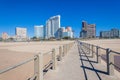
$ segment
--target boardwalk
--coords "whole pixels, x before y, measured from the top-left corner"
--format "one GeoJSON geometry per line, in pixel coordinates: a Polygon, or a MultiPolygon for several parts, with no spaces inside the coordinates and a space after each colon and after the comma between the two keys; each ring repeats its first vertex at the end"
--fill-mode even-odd
{"type": "Polygon", "coordinates": [[[106,71],[106,66],[103,64],[98,63],[96,62],[96,58],[92,58],[89,54],[84,54],[86,53],[84,49],[82,47],[78,47],[78,46],[76,43],[68,53],[67,56],[64,57],[62,61],[58,62],[57,66],[58,64],[57,70],[49,70],[47,74],[44,76],[44,80],[120,80],[118,77],[114,75],[115,76],[109,76],[106,71]]]}

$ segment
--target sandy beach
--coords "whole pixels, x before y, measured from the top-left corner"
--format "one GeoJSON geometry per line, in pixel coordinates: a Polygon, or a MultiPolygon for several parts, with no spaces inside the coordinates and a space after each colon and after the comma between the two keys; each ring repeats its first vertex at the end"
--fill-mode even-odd
{"type": "MultiPolygon", "coordinates": [[[[58,54],[58,50],[59,46],[64,46],[62,45],[67,44],[72,42],[74,41],[47,41],[43,42],[43,41],[41,42],[18,42],[4,43],[0,43],[0,70],[12,65],[14,65],[18,63],[23,61],[32,57],[36,54],[40,53],[40,52],[44,54],[46,52],[50,51],[54,48],[56,49],[56,53],[58,54]]],[[[33,76],[34,72],[34,61],[32,61],[28,63],[14,69],[9,71],[2,74],[0,74],[0,80],[26,80],[31,77],[33,76]]],[[[120,52],[120,39],[106,39],[108,40],[102,39],[104,40],[94,40],[82,41],[85,42],[96,45],[100,46],[104,48],[109,48],[115,51],[120,52]]],[[[44,56],[44,65],[50,61],[51,57],[51,55],[49,54],[44,56]]],[[[116,56],[118,57],[116,58],[115,63],[117,63],[118,66],[120,66],[120,61],[119,63],[120,57],[116,56]]],[[[105,53],[103,50],[102,54],[105,55],[105,53]]]]}
{"type": "MultiPolygon", "coordinates": [[[[56,53],[58,54],[58,50],[59,46],[64,46],[62,45],[67,44],[72,42],[74,41],[44,41],[46,42],[42,41],[40,42],[10,42],[12,43],[6,42],[7,43],[1,42],[0,45],[0,70],[5,68],[16,64],[32,57],[36,54],[40,53],[40,52],[44,54],[45,53],[52,50],[54,48],[56,49],[56,53]]],[[[32,61],[28,63],[14,69],[9,71],[2,74],[0,74],[0,80],[26,80],[31,77],[33,76],[34,72],[34,62],[32,61]]],[[[50,54],[46,55],[44,57],[44,65],[49,62],[51,57],[50,58],[50,54]]]]}
{"type": "Polygon", "coordinates": [[[120,52],[120,39],[100,39],[96,40],[87,40],[82,42],[85,42],[99,46],[105,48],[109,48],[115,51],[120,52]]]}

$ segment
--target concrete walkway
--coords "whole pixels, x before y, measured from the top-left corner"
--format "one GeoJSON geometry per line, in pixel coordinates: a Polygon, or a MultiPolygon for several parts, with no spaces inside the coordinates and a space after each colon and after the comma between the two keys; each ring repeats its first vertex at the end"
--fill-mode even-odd
{"type": "Polygon", "coordinates": [[[83,47],[79,47],[79,48],[78,50],[78,46],[79,45],[75,44],[65,57],[61,60],[63,61],[59,61],[57,65],[58,65],[57,68],[57,70],[49,70],[45,76],[44,75],[44,80],[120,80],[117,76],[109,76],[106,71],[106,67],[105,65],[96,63],[96,58],[92,58],[89,54],[88,58],[85,53],[84,55],[85,51],[81,48],[83,47]]]}

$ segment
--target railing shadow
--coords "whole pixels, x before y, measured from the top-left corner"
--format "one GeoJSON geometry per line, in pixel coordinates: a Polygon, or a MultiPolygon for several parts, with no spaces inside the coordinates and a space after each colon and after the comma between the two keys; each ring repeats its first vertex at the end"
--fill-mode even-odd
{"type": "Polygon", "coordinates": [[[99,70],[94,68],[95,68],[92,63],[99,63],[97,61],[91,61],[91,60],[89,60],[89,57],[86,54],[80,45],[78,45],[78,51],[79,51],[80,59],[82,66],[79,67],[83,68],[83,72],[84,72],[85,80],[88,80],[88,77],[87,76],[88,74],[86,73],[86,68],[88,70],[94,71],[99,79],[99,80],[102,80],[100,76],[98,73],[102,73],[102,74],[105,74],[108,75],[108,72],[106,71],[99,70]],[[87,61],[90,64],[91,67],[87,67],[87,66],[85,66],[84,61],[87,61]],[[83,59],[83,57],[86,57],[87,59],[83,59]],[[82,54],[84,54],[84,56],[82,54]],[[91,68],[92,67],[92,68],[91,68]]]}
{"type": "MultiPolygon", "coordinates": [[[[82,49],[84,48],[81,48],[84,53],[85,54],[78,54],[82,57],[85,57],[86,58],[87,56],[88,59],[80,59],[80,60],[87,61],[94,63],[98,63],[98,59],[95,60],[97,61],[89,60],[88,61],[89,58],[93,58],[93,52],[91,56],[89,56],[85,53],[87,52],[82,49]]],[[[79,53],[81,53],[80,50],[79,53]]],[[[79,44],[79,46],[80,46],[80,45],[79,44]]],[[[79,49],[80,49],[80,48],[79,47],[79,49]]]]}
{"type": "Polygon", "coordinates": [[[83,61],[87,61],[88,63],[88,61],[92,63],[99,63],[96,61],[89,60],[83,59],[79,59],[83,61]]]}

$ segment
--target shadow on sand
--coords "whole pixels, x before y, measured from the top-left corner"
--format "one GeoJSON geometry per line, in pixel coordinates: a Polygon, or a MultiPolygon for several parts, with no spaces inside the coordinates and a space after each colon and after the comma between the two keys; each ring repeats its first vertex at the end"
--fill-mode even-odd
{"type": "Polygon", "coordinates": [[[87,76],[90,74],[87,74],[86,70],[90,70],[96,73],[97,76],[99,80],[102,80],[99,74],[97,73],[100,73],[108,75],[108,72],[106,71],[104,71],[96,69],[95,68],[93,64],[94,63],[96,63],[97,65],[98,61],[97,60],[95,61],[90,60],[89,58],[94,58],[91,56],[87,56],[86,52],[79,43],[78,45],[78,49],[81,63],[82,63],[82,66],[79,67],[83,67],[82,68],[84,72],[85,80],[89,80],[87,76]],[[83,62],[88,62],[89,63],[91,67],[85,66],[85,63],[83,62]],[[84,58],[86,59],[83,59],[84,58]]]}

